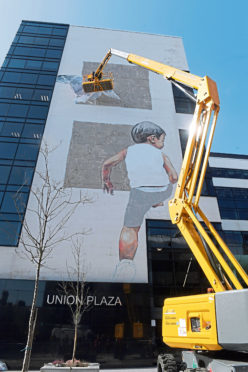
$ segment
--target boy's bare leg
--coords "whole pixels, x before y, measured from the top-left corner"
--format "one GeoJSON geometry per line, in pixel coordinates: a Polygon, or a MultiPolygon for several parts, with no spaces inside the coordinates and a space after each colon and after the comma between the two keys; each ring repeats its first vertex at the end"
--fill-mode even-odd
{"type": "Polygon", "coordinates": [[[133,260],[134,257],[138,246],[138,233],[140,229],[140,225],[139,227],[128,227],[124,226],[121,231],[119,242],[119,256],[120,260],[126,259],[133,260]]]}

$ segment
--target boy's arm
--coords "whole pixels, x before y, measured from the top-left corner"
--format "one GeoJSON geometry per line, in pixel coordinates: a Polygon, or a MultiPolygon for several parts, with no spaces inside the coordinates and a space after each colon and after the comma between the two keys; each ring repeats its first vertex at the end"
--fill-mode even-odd
{"type": "Polygon", "coordinates": [[[113,185],[110,180],[110,176],[112,168],[125,159],[127,153],[127,149],[123,149],[123,150],[108,159],[103,163],[102,170],[102,174],[103,190],[106,191],[112,195],[113,195],[113,185]]]}
{"type": "Polygon", "coordinates": [[[169,158],[163,153],[162,152],[164,163],[164,165],[163,165],[169,177],[170,182],[172,183],[176,183],[178,179],[178,177],[177,173],[174,168],[169,158]]]}

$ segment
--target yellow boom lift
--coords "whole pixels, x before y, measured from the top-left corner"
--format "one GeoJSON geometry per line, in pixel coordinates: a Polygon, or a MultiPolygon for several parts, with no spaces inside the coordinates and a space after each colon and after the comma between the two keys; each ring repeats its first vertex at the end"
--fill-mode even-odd
{"type": "MultiPolygon", "coordinates": [[[[172,223],[176,224],[206,276],[210,285],[209,293],[189,296],[165,299],[162,316],[162,332],[163,340],[169,347],[191,350],[182,352],[186,370],[217,371],[225,372],[248,371],[248,288],[248,276],[199,206],[199,202],[203,185],[220,105],[216,83],[207,76],[200,77],[167,65],[137,55],[110,49],[99,66],[96,72],[84,77],[83,88],[86,93],[114,88],[112,77],[103,77],[102,71],[112,55],[124,58],[129,62],[159,74],[176,85],[194,100],[196,104],[184,157],[174,197],[169,202],[169,210],[172,223]],[[196,97],[183,88],[181,84],[185,85],[197,91],[196,97]]],[[[169,353],[158,356],[158,370],[172,372],[178,370],[178,366],[169,353]]]]}

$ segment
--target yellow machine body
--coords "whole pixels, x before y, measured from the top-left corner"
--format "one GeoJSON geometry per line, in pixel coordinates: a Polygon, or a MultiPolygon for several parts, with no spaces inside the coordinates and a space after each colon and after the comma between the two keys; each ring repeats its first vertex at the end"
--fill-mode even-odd
{"type": "Polygon", "coordinates": [[[209,294],[195,295],[176,298],[169,298],[164,301],[162,320],[162,331],[163,341],[169,346],[175,348],[187,348],[199,350],[218,350],[222,349],[218,342],[216,323],[215,302],[215,296],[214,292],[209,294]]]}

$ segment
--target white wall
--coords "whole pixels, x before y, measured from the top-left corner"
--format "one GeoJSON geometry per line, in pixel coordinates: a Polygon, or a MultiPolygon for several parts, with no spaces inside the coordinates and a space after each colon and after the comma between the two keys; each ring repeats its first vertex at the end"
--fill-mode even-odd
{"type": "MultiPolygon", "coordinates": [[[[187,128],[192,115],[175,114],[174,102],[170,83],[160,76],[149,72],[149,84],[153,110],[110,106],[75,104],[75,97],[72,88],[67,84],[56,83],[47,121],[44,137],[51,146],[59,144],[50,163],[54,179],[63,180],[65,175],[67,158],[69,150],[73,121],[104,123],[112,124],[116,126],[126,124],[131,125],[144,120],[149,120],[158,124],[166,131],[165,152],[171,160],[178,173],[181,165],[181,150],[178,132],[179,128],[187,128]]],[[[183,46],[181,38],[99,29],[70,26],[68,35],[58,75],[81,75],[83,61],[100,62],[109,48],[113,48],[140,55],[165,63],[184,70],[188,69],[183,46]]],[[[84,250],[86,255],[87,281],[111,281],[115,268],[118,263],[118,241],[129,193],[128,191],[116,191],[114,196],[107,195],[100,189],[83,189],[82,191],[94,199],[93,203],[80,208],[70,222],[70,231],[78,231],[82,229],[89,229],[90,233],[84,237],[84,250]]],[[[1,247],[0,277],[5,278],[15,278],[30,279],[34,278],[34,267],[26,261],[21,259],[14,248],[1,247]]],[[[72,263],[71,247],[66,243],[61,243],[53,252],[47,266],[42,269],[41,278],[49,280],[59,280],[66,279],[66,264],[72,263]]],[[[145,222],[143,222],[139,235],[139,244],[134,261],[136,268],[136,275],[133,282],[147,282],[147,264],[145,222]]],[[[213,220],[219,220],[218,206],[214,198],[202,199],[205,213],[213,220]]],[[[163,219],[170,219],[166,202],[164,207],[154,208],[147,213],[146,218],[163,219]]],[[[110,63],[127,65],[126,61],[113,56],[110,63]]],[[[80,189],[74,189],[75,198],[80,189]]],[[[28,205],[32,208],[32,197],[28,205]]],[[[36,176],[33,184],[37,184],[36,176]]],[[[23,249],[18,247],[19,252],[23,249]]]]}

